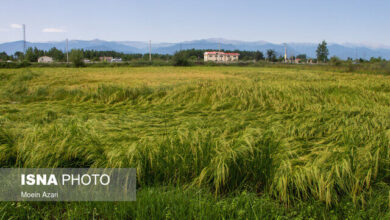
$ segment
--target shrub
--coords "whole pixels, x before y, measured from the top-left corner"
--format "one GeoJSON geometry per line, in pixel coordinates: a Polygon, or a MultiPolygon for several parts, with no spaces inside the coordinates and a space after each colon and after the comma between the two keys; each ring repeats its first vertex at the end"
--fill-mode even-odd
{"type": "Polygon", "coordinates": [[[330,58],[330,62],[331,64],[336,66],[340,66],[342,63],[341,59],[336,56],[334,56],[330,58]]]}
{"type": "Polygon", "coordinates": [[[173,65],[176,66],[190,66],[191,64],[188,59],[183,53],[179,52],[175,54],[173,58],[173,65]]]}
{"type": "Polygon", "coordinates": [[[83,61],[84,55],[82,50],[72,50],[70,54],[70,59],[71,61],[75,67],[80,67],[84,66],[84,62],[83,61]]]}

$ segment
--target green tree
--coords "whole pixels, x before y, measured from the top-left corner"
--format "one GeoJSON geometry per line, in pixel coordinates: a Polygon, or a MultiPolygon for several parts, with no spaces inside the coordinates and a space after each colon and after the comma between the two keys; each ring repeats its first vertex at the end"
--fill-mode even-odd
{"type": "Polygon", "coordinates": [[[342,62],[340,58],[336,56],[332,56],[330,59],[330,62],[332,65],[339,66],[343,63],[342,62]]]}
{"type": "Polygon", "coordinates": [[[59,61],[63,61],[65,60],[65,56],[63,52],[60,50],[59,50],[55,47],[51,48],[47,53],[47,55],[53,58],[54,60],[59,61]]]}
{"type": "Polygon", "coordinates": [[[382,57],[374,58],[376,57],[371,57],[369,61],[372,63],[378,63],[384,61],[386,60],[381,58],[382,57]]]}
{"type": "Polygon", "coordinates": [[[307,55],[305,54],[300,54],[295,57],[302,60],[302,61],[306,61],[307,59],[307,55]]]}
{"type": "Polygon", "coordinates": [[[18,51],[14,53],[14,57],[19,60],[24,60],[24,53],[20,51],[18,51]]]}
{"type": "Polygon", "coordinates": [[[188,55],[186,51],[178,51],[180,52],[176,52],[173,57],[173,64],[176,66],[190,66],[191,64],[188,59],[188,55]]]}
{"type": "Polygon", "coordinates": [[[83,57],[84,59],[84,54],[82,50],[78,50],[74,49],[70,52],[70,61],[72,62],[75,67],[79,67],[84,66],[83,57]]]}
{"type": "Polygon", "coordinates": [[[316,51],[317,55],[317,60],[321,62],[327,62],[329,53],[329,50],[328,50],[326,41],[321,41],[323,42],[319,44],[316,51]]]}
{"type": "Polygon", "coordinates": [[[6,54],[8,53],[2,52],[0,54],[0,60],[2,61],[6,61],[10,59],[10,57],[6,54]]]}
{"type": "Polygon", "coordinates": [[[30,47],[30,48],[27,49],[25,53],[25,60],[29,61],[30,62],[37,62],[38,57],[36,53],[35,54],[36,50],[34,50],[34,49],[30,47]]]}
{"type": "Polygon", "coordinates": [[[274,50],[270,49],[268,50],[267,51],[267,55],[268,61],[275,62],[276,60],[276,52],[274,50]]]}
{"type": "Polygon", "coordinates": [[[257,50],[254,54],[255,59],[256,61],[263,60],[264,60],[264,56],[262,52],[258,51],[257,50]]]}

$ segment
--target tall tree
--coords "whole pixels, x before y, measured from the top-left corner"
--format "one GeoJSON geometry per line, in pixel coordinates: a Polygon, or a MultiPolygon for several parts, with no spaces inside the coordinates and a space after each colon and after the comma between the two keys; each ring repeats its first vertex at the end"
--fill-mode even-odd
{"type": "Polygon", "coordinates": [[[35,52],[33,48],[30,47],[26,50],[25,55],[25,59],[30,62],[37,62],[38,56],[35,52]]]}
{"type": "Polygon", "coordinates": [[[8,53],[2,52],[0,54],[0,60],[3,61],[9,60],[11,58],[6,54],[8,53]]]}
{"type": "Polygon", "coordinates": [[[58,48],[54,47],[50,49],[47,53],[47,55],[51,57],[56,61],[63,61],[65,60],[65,56],[63,52],[62,51],[57,49],[58,48]]]}
{"type": "Polygon", "coordinates": [[[270,49],[268,50],[267,51],[267,55],[268,61],[275,62],[276,60],[276,52],[274,50],[270,49]]]}
{"type": "Polygon", "coordinates": [[[325,62],[323,63],[327,62],[329,53],[329,50],[328,50],[326,41],[321,41],[323,42],[319,44],[316,51],[317,55],[317,60],[320,62],[325,62]]]}
{"type": "Polygon", "coordinates": [[[258,51],[257,50],[254,54],[255,60],[257,61],[265,59],[264,58],[264,56],[262,52],[258,51]]]}
{"type": "Polygon", "coordinates": [[[84,58],[84,54],[83,50],[73,49],[72,51],[71,49],[70,55],[70,59],[74,66],[76,67],[80,67],[84,65],[83,58],[84,58]]]}
{"type": "Polygon", "coordinates": [[[24,53],[20,51],[18,51],[14,53],[14,57],[19,60],[23,60],[24,58],[24,53]]]}

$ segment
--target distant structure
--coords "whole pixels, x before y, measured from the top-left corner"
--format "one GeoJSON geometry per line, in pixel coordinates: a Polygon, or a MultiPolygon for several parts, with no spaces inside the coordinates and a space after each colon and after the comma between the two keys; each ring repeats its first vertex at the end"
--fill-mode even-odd
{"type": "Polygon", "coordinates": [[[104,57],[99,57],[99,59],[101,62],[105,62],[116,63],[122,62],[122,59],[121,58],[117,58],[102,56],[104,57]]]}
{"type": "Polygon", "coordinates": [[[211,52],[205,52],[204,55],[204,61],[206,62],[210,61],[217,62],[234,62],[238,61],[240,53],[228,53],[213,51],[209,51],[211,52]]]}
{"type": "Polygon", "coordinates": [[[38,58],[38,63],[52,63],[53,62],[53,58],[47,56],[43,56],[38,58]]]}
{"type": "Polygon", "coordinates": [[[286,44],[284,44],[285,48],[284,61],[286,64],[287,62],[287,48],[286,44]]]}
{"type": "Polygon", "coordinates": [[[102,62],[106,61],[107,62],[111,62],[113,59],[113,57],[109,57],[103,56],[104,57],[99,57],[99,60],[102,62]]]}
{"type": "Polygon", "coordinates": [[[122,59],[120,58],[114,58],[110,61],[113,63],[117,63],[122,62],[122,59]]]}
{"type": "Polygon", "coordinates": [[[83,59],[83,62],[86,63],[91,63],[91,60],[87,59],[83,59]]]}

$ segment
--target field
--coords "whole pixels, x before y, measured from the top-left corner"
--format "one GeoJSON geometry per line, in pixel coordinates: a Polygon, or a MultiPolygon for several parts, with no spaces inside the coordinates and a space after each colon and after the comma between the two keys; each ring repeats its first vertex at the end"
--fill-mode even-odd
{"type": "Polygon", "coordinates": [[[62,202],[54,203],[0,202],[0,218],[71,218],[210,219],[234,218],[247,219],[277,218],[281,219],[300,218],[331,219],[390,218],[390,76],[370,74],[344,73],[305,68],[237,67],[135,67],[91,68],[45,68],[0,69],[0,167],[137,167],[137,201],[124,203],[62,202]]]}

